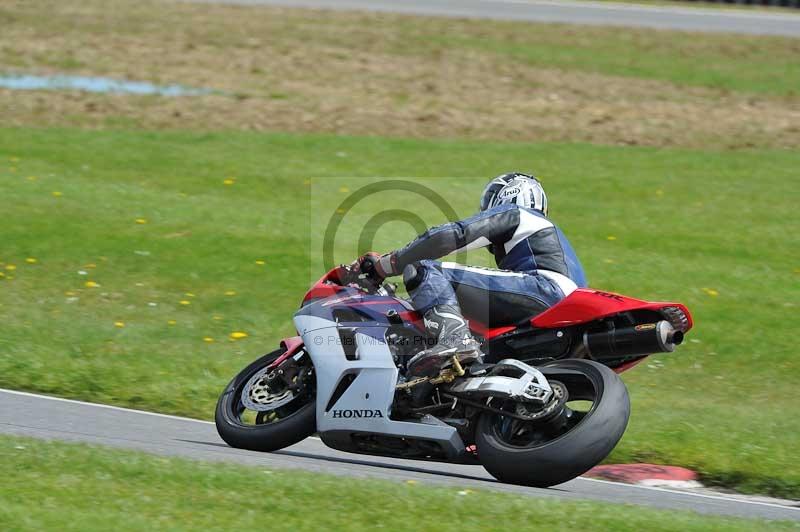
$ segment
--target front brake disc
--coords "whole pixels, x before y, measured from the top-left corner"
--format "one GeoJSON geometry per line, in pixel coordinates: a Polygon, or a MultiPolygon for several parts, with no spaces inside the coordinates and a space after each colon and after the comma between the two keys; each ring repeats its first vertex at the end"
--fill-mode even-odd
{"type": "Polygon", "coordinates": [[[284,386],[278,390],[273,389],[275,378],[274,373],[268,367],[261,370],[251,377],[242,390],[241,395],[241,403],[248,409],[261,412],[274,410],[287,404],[297,396],[292,391],[284,386]]]}

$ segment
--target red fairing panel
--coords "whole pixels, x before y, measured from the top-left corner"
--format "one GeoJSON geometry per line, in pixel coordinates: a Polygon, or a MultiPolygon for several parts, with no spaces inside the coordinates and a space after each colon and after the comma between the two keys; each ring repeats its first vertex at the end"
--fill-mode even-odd
{"type": "Polygon", "coordinates": [[[482,336],[488,340],[505,333],[515,330],[517,326],[506,326],[493,328],[489,328],[480,323],[473,320],[469,320],[469,326],[472,331],[482,336]]]}
{"type": "Polygon", "coordinates": [[[613,371],[618,374],[625,372],[637,365],[643,361],[648,357],[643,355],[643,357],[624,363],[614,368],[613,367],[613,371]]]}
{"type": "Polygon", "coordinates": [[[286,348],[286,352],[279,356],[269,367],[272,368],[279,366],[283,362],[295,354],[304,345],[301,336],[296,336],[283,339],[280,344],[282,348],[286,348]]]}
{"type": "Polygon", "coordinates": [[[326,298],[332,296],[341,291],[345,290],[345,287],[338,284],[340,278],[339,275],[340,273],[339,268],[334,268],[328,272],[322,277],[308,290],[303,299],[303,303],[316,299],[326,298]]]}
{"type": "Polygon", "coordinates": [[[533,326],[541,328],[563,327],[588,322],[605,317],[632,310],[653,310],[657,311],[665,307],[678,307],[685,313],[689,321],[689,329],[693,324],[688,310],[683,304],[668,302],[648,302],[609,292],[583,288],[579,288],[555,305],[532,319],[531,322],[533,326]]]}
{"type": "Polygon", "coordinates": [[[321,299],[333,296],[339,292],[344,290],[344,287],[331,284],[325,284],[318,282],[307,292],[303,299],[303,303],[316,299],[321,299]]]}

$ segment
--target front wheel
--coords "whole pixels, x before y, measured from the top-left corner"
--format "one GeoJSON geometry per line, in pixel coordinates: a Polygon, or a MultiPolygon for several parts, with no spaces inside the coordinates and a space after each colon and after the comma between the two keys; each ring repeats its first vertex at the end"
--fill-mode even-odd
{"type": "MultiPolygon", "coordinates": [[[[614,448],[624,433],[629,419],[630,405],[627,389],[619,377],[604,365],[588,360],[573,359],[555,362],[538,368],[562,393],[566,392],[565,403],[560,413],[545,420],[526,421],[492,412],[485,412],[479,419],[476,431],[476,445],[479,459],[487,471],[502,482],[540,487],[549,487],[575,478],[601,462],[614,448]]],[[[526,412],[516,404],[503,407],[518,414],[526,412]]]]}
{"type": "Polygon", "coordinates": [[[256,360],[240,372],[228,385],[218,400],[215,415],[215,424],[222,439],[232,447],[260,451],[273,451],[295,444],[313,434],[316,430],[315,377],[310,357],[301,350],[275,368],[270,367],[286,350],[279,349],[256,360]]]}

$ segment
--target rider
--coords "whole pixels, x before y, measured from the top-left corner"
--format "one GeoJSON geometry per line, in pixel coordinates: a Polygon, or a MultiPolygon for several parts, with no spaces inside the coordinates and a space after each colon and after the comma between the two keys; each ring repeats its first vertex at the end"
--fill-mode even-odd
{"type": "Polygon", "coordinates": [[[372,270],[380,279],[401,274],[415,309],[422,313],[427,332],[437,340],[437,345],[412,357],[407,366],[407,377],[435,376],[456,353],[462,363],[470,363],[481,359],[480,345],[473,337],[462,314],[489,327],[518,323],[550,307],[579,287],[586,287],[583,269],[573,249],[560,229],[547,218],[547,199],[541,183],[534,176],[518,173],[508,173],[495,178],[485,187],[480,205],[480,212],[469,218],[431,228],[401,249],[382,255],[370,252],[358,261],[363,270],[372,270]],[[475,249],[487,246],[500,269],[479,268],[434,260],[455,252],[475,249]]]}

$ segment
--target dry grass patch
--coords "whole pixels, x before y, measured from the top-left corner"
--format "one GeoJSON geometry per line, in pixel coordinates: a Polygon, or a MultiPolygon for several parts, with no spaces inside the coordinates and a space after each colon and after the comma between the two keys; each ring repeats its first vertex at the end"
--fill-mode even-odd
{"type": "MultiPolygon", "coordinates": [[[[418,137],[459,137],[483,139],[539,141],[549,140],[696,147],[796,147],[800,145],[800,98],[790,90],[763,91],[756,72],[730,80],[727,88],[704,87],[702,78],[689,76],[684,84],[665,67],[665,76],[639,65],[624,72],[599,50],[597,61],[586,64],[575,55],[539,57],[541,50],[583,46],[589,51],[595,43],[611,42],[618,30],[596,28],[581,30],[565,26],[423,18],[393,15],[124,0],[89,0],[74,4],[51,0],[11,2],[0,8],[0,72],[85,74],[219,89],[221,94],[180,98],[80,93],[0,90],[0,107],[5,125],[271,130],[418,137]]],[[[694,53],[702,61],[702,41],[715,45],[707,52],[714,57],[741,56],[750,41],[718,36],[700,36],[676,48],[676,58],[694,53]]],[[[630,31],[631,46],[641,45],[647,54],[659,57],[676,34],[630,31]]],[[[753,54],[769,54],[769,42],[782,54],[789,40],[760,41],[753,54]]],[[[613,55],[620,43],[613,41],[603,53],[613,55]]]]}

